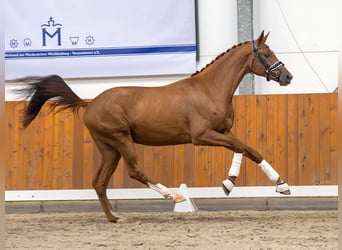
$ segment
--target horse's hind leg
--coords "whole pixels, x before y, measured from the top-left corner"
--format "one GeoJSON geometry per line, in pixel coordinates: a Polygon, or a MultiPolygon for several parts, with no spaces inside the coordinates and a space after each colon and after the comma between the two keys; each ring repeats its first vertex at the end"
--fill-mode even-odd
{"type": "Polygon", "coordinates": [[[157,184],[147,177],[145,175],[141,170],[141,166],[139,163],[133,141],[129,135],[120,138],[120,144],[117,148],[120,152],[122,156],[125,160],[127,164],[130,177],[146,185],[156,191],[162,195],[166,198],[171,198],[176,203],[184,201],[186,199],[182,196],[170,190],[166,187],[159,183],[157,184]]]}
{"type": "Polygon", "coordinates": [[[119,222],[121,219],[112,212],[112,208],[108,199],[106,192],[109,181],[116,168],[121,157],[121,154],[115,149],[101,141],[94,138],[96,144],[102,155],[102,162],[93,180],[93,186],[98,196],[100,203],[105,214],[109,222],[119,222]]]}

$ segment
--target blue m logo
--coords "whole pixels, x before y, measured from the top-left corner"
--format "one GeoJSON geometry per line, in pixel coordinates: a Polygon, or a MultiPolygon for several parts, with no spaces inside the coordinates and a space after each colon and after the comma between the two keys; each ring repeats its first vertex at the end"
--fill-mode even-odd
{"type": "Polygon", "coordinates": [[[42,46],[48,46],[46,45],[47,41],[47,36],[49,39],[53,39],[55,36],[57,40],[57,45],[59,46],[63,45],[61,43],[61,24],[55,23],[54,19],[51,16],[47,24],[45,24],[41,25],[42,31],[42,46]]]}

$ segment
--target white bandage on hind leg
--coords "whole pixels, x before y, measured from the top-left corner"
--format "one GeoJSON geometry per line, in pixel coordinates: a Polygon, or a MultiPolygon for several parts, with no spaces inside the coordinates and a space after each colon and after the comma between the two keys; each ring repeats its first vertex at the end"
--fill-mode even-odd
{"type": "Polygon", "coordinates": [[[257,165],[262,169],[262,170],[268,177],[271,181],[275,182],[279,179],[279,175],[272,167],[267,161],[263,160],[262,162],[257,165]]]}
{"type": "Polygon", "coordinates": [[[177,196],[177,194],[173,192],[166,187],[159,183],[155,185],[150,183],[148,183],[148,185],[150,188],[164,196],[166,198],[173,198],[171,199],[175,200],[177,196]]]}
{"type": "Polygon", "coordinates": [[[228,173],[228,176],[232,176],[235,177],[239,176],[241,163],[243,154],[241,153],[234,153],[233,160],[232,158],[232,163],[228,173]]]}

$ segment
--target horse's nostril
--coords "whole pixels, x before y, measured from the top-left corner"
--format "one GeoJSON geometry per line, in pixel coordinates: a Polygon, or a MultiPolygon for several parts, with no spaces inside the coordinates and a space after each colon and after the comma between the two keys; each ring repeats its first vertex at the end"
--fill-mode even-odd
{"type": "Polygon", "coordinates": [[[286,79],[288,80],[292,80],[293,78],[292,73],[291,75],[290,73],[286,75],[286,79]]]}

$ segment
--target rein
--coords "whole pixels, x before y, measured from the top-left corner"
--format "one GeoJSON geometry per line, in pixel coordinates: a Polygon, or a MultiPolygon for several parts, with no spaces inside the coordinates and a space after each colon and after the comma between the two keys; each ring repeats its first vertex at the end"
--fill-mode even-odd
{"type": "MultiPolygon", "coordinates": [[[[256,58],[260,59],[259,60],[263,65],[266,71],[266,77],[267,81],[270,81],[270,77],[272,72],[279,68],[279,67],[284,66],[284,65],[285,64],[280,61],[279,60],[270,66],[269,65],[266,60],[262,57],[261,56],[258,51],[261,49],[265,48],[269,48],[268,47],[267,45],[257,48],[255,44],[255,41],[252,41],[253,50],[255,58],[254,56],[251,66],[251,70],[252,70],[254,63],[254,59],[256,58]]],[[[281,72],[280,72],[278,77],[280,77],[281,72]]]]}

